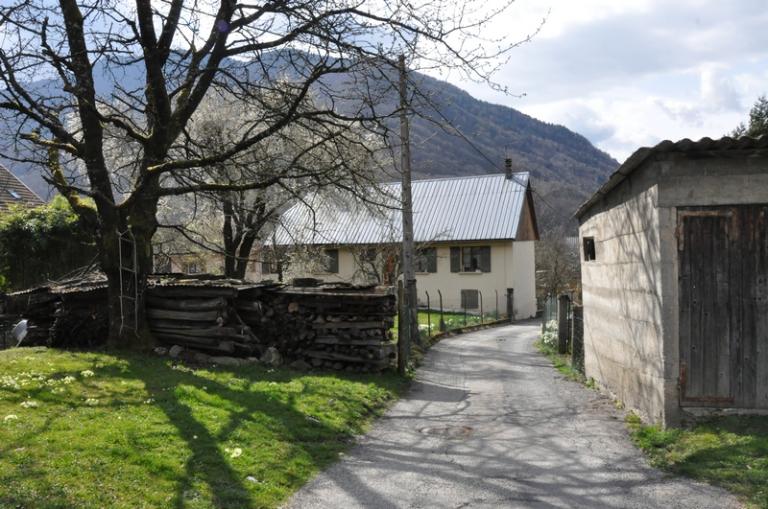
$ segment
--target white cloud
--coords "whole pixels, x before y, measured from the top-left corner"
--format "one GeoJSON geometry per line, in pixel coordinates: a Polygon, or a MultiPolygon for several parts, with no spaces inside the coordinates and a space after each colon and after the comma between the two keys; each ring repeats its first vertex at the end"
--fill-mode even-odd
{"type": "Polygon", "coordinates": [[[758,95],[768,92],[768,21],[765,0],[739,0],[731,2],[712,0],[642,0],[622,1],[596,0],[535,2],[518,0],[518,24],[532,23],[551,6],[551,15],[540,36],[531,43],[515,50],[509,63],[496,78],[512,91],[527,93],[523,99],[509,98],[474,84],[456,83],[482,99],[508,105],[546,121],[566,125],[621,160],[641,146],[654,144],[663,139],[717,137],[729,132],[742,120],[758,95]]]}

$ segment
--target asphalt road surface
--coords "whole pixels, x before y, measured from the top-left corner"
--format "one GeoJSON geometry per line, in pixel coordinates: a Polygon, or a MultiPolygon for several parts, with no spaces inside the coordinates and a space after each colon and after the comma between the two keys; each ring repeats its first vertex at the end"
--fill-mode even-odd
{"type": "Polygon", "coordinates": [[[623,418],[608,398],[561,377],[532,345],[541,327],[534,323],[485,330],[444,340],[430,351],[411,391],[382,417],[348,454],[301,489],[286,505],[290,508],[656,508],[726,509],[740,507],[735,498],[718,488],[665,474],[651,467],[629,441],[623,418]]]}

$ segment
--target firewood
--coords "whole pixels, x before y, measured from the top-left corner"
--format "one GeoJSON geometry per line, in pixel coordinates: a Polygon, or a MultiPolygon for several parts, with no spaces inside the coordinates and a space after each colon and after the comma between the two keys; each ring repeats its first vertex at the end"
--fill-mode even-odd
{"type": "Polygon", "coordinates": [[[198,322],[215,321],[220,317],[222,313],[218,311],[177,311],[153,308],[147,308],[147,314],[149,318],[154,319],[176,320],[183,321],[198,322]]]}
{"type": "Polygon", "coordinates": [[[187,311],[207,311],[223,309],[227,304],[226,298],[218,297],[206,299],[188,298],[165,298],[149,295],[147,295],[147,303],[148,307],[159,309],[187,311]]]}

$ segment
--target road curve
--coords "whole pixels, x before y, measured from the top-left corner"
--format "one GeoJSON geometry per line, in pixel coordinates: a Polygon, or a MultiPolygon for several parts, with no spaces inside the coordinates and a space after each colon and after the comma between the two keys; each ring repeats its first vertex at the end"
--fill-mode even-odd
{"type": "Polygon", "coordinates": [[[741,507],[735,498],[719,488],[668,475],[650,467],[629,441],[622,417],[607,397],[562,378],[532,346],[540,327],[534,322],[476,332],[443,340],[429,352],[410,392],[387,412],[345,457],[304,486],[285,506],[292,509],[317,508],[636,508],[724,509],[741,507]]]}

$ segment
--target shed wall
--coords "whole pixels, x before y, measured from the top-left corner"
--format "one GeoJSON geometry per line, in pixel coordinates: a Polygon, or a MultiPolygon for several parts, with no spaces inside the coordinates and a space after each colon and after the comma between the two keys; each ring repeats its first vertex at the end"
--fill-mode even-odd
{"type": "Polygon", "coordinates": [[[624,402],[652,420],[672,424],[677,423],[682,416],[679,398],[679,307],[677,229],[679,207],[760,204],[768,204],[768,154],[753,151],[724,154],[670,154],[649,160],[623,181],[581,218],[580,238],[594,236],[597,242],[597,261],[582,262],[585,332],[585,366],[588,374],[613,392],[624,402]]]}
{"type": "Polygon", "coordinates": [[[595,261],[582,262],[582,276],[584,311],[585,367],[587,376],[593,378],[612,392],[629,407],[638,410],[648,419],[661,422],[665,420],[665,389],[671,382],[664,368],[664,342],[661,257],[661,245],[659,235],[658,187],[639,180],[622,186],[615,198],[616,204],[592,215],[580,226],[580,237],[594,237],[596,244],[596,257],[595,261]]]}

